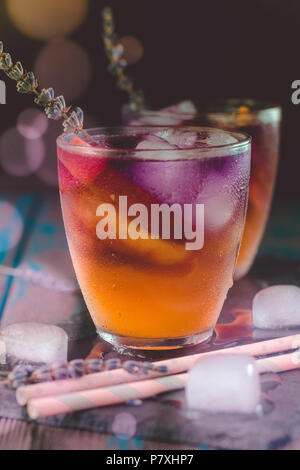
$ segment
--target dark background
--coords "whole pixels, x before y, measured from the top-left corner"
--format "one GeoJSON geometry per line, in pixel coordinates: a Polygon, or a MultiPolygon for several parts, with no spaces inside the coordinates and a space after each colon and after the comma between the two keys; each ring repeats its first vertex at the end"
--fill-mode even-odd
{"type": "MultiPolygon", "coordinates": [[[[298,198],[300,194],[299,174],[300,168],[300,144],[299,139],[300,117],[300,107],[291,103],[291,82],[300,78],[300,0],[294,0],[150,0],[112,0],[109,4],[114,8],[117,31],[120,36],[131,35],[140,39],[144,46],[144,56],[137,64],[130,67],[129,72],[138,87],[142,88],[151,106],[156,107],[173,104],[184,98],[215,97],[250,97],[280,103],[283,109],[281,157],[276,192],[276,198],[287,197],[298,198]]],[[[97,124],[112,125],[120,123],[120,109],[126,98],[123,93],[116,89],[114,81],[107,70],[107,63],[101,40],[101,10],[108,2],[100,0],[90,0],[87,16],[80,26],[69,35],[70,39],[85,48],[92,66],[92,76],[88,87],[75,103],[90,113],[97,124]]],[[[11,22],[6,10],[5,1],[0,2],[0,31],[6,50],[12,53],[13,57],[21,59],[30,71],[38,54],[47,42],[32,39],[20,33],[11,22]]],[[[14,126],[21,110],[32,106],[32,97],[26,96],[22,97],[15,92],[15,85],[2,74],[7,86],[7,105],[0,105],[0,133],[10,126],[14,126]]]]}

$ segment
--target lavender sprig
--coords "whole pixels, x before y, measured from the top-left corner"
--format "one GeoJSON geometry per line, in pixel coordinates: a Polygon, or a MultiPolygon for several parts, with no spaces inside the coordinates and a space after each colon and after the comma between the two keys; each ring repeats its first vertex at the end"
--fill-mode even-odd
{"type": "Polygon", "coordinates": [[[27,72],[20,61],[13,63],[11,56],[9,53],[4,52],[3,42],[0,40],[0,69],[11,79],[16,81],[16,88],[18,93],[25,94],[32,94],[35,96],[34,101],[36,104],[43,108],[48,118],[55,120],[63,119],[64,132],[83,133],[88,139],[94,143],[96,143],[94,139],[83,129],[83,112],[81,108],[75,107],[73,110],[71,106],[66,106],[65,100],[63,96],[56,97],[53,88],[38,90],[38,82],[33,72],[27,72]]]}
{"type": "Polygon", "coordinates": [[[139,374],[148,374],[150,370],[151,371],[155,371],[164,374],[168,373],[168,369],[166,365],[157,365],[153,363],[147,362],[141,362],[130,360],[129,361],[125,361],[122,365],[123,368],[128,372],[134,375],[139,374]]]}
{"type": "Polygon", "coordinates": [[[117,86],[128,94],[129,98],[129,102],[127,105],[127,110],[139,110],[145,108],[145,99],[142,90],[135,90],[133,81],[130,77],[126,75],[124,70],[127,66],[127,62],[123,57],[124,47],[119,42],[118,36],[116,35],[113,15],[113,11],[111,7],[106,7],[102,10],[103,26],[103,40],[105,49],[109,62],[108,68],[111,73],[117,80],[117,86]]]}
{"type": "Polygon", "coordinates": [[[149,371],[155,371],[163,374],[167,374],[168,370],[167,366],[154,364],[149,362],[126,361],[122,363],[119,358],[113,358],[103,359],[103,354],[100,358],[80,359],[76,359],[69,362],[58,361],[50,365],[43,365],[36,367],[31,365],[23,364],[18,365],[10,372],[2,372],[2,376],[6,375],[6,379],[0,383],[0,386],[3,385],[13,389],[16,389],[24,385],[59,380],[63,380],[73,378],[79,378],[85,375],[122,368],[131,374],[136,375],[148,375],[149,371]]]}
{"type": "Polygon", "coordinates": [[[37,367],[31,365],[21,364],[16,366],[12,371],[7,373],[6,381],[0,382],[0,385],[4,385],[14,389],[18,388],[23,385],[46,382],[46,381],[63,380],[70,378],[79,378],[85,375],[103,371],[115,369],[120,367],[120,363],[111,364],[107,365],[105,361],[101,358],[92,358],[87,360],[81,359],[76,359],[67,363],[60,361],[54,363],[50,365],[44,365],[37,367]]]}

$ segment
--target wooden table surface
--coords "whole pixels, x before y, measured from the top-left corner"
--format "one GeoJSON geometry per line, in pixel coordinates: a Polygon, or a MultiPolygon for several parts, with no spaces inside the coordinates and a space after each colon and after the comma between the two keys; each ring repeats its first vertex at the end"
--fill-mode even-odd
{"type": "MultiPolygon", "coordinates": [[[[0,209],[4,215],[0,224],[0,264],[12,267],[26,267],[38,272],[43,272],[62,279],[75,278],[67,247],[61,216],[58,196],[55,190],[44,194],[36,193],[30,191],[20,192],[7,191],[0,196],[0,209]]],[[[0,449],[152,449],[188,449],[199,448],[175,443],[157,442],[136,437],[125,440],[112,435],[75,430],[64,429],[6,418],[0,418],[0,449]]],[[[67,324],[73,316],[85,307],[80,295],[65,295],[33,284],[24,280],[0,275],[0,321],[2,326],[21,321],[41,321],[45,323],[67,324]]],[[[280,203],[274,207],[271,218],[260,253],[270,256],[280,256],[292,259],[300,259],[299,231],[300,227],[299,208],[288,203],[280,203]]],[[[290,448],[299,448],[299,441],[289,445],[290,448]]]]}

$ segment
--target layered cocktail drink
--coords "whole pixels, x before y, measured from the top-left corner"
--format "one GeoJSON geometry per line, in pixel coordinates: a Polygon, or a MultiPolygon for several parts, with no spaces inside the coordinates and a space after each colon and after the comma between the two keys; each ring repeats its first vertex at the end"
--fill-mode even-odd
{"type": "Polygon", "coordinates": [[[206,128],[154,128],[126,127],[88,130],[98,144],[89,144],[84,135],[63,135],[57,140],[60,194],[66,232],[71,255],[79,283],[88,308],[101,337],[119,347],[146,348],[175,348],[203,341],[210,337],[233,279],[233,275],[243,230],[247,203],[250,168],[250,139],[246,134],[206,128]]]}
{"type": "Polygon", "coordinates": [[[249,100],[227,100],[198,106],[200,112],[189,102],[184,102],[177,106],[172,106],[159,111],[150,111],[146,110],[124,114],[124,122],[129,125],[160,125],[177,126],[188,125],[211,126],[229,130],[245,132],[252,136],[252,145],[251,172],[248,210],[245,228],[235,274],[236,279],[241,277],[249,271],[258,250],[265,228],[270,208],[273,193],[279,154],[279,146],[281,110],[278,106],[274,106],[249,100]]]}

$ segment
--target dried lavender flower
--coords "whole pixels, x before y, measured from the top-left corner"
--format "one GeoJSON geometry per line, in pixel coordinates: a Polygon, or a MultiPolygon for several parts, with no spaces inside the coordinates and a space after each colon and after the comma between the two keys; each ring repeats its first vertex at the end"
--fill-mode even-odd
{"type": "Polygon", "coordinates": [[[112,56],[115,61],[119,63],[120,66],[125,67],[127,64],[126,60],[121,58],[124,52],[124,47],[122,44],[118,44],[112,48],[112,56]]]}
{"type": "Polygon", "coordinates": [[[9,379],[7,384],[12,388],[17,388],[25,384],[31,375],[33,371],[33,367],[29,365],[17,365],[9,375],[9,379]]]}
{"type": "Polygon", "coordinates": [[[7,379],[1,382],[0,385],[8,386],[14,389],[26,384],[41,383],[47,381],[58,380],[62,380],[70,378],[79,378],[87,374],[102,372],[105,364],[105,370],[112,370],[120,367],[120,360],[116,358],[112,358],[105,361],[99,358],[92,358],[90,359],[76,359],[66,363],[62,361],[59,361],[49,365],[45,364],[34,368],[32,365],[17,365],[12,371],[7,373],[7,379]]]}
{"type": "Polygon", "coordinates": [[[69,109],[66,106],[65,100],[63,96],[61,95],[48,102],[44,109],[46,114],[49,119],[57,120],[63,118],[67,113],[69,109]]]}
{"type": "Polygon", "coordinates": [[[38,382],[38,383],[42,382],[54,380],[53,379],[51,371],[51,367],[48,365],[42,365],[35,370],[30,377],[30,381],[33,382],[38,382]]]}
{"type": "Polygon", "coordinates": [[[77,134],[83,127],[83,112],[81,108],[77,107],[71,112],[71,113],[67,119],[65,119],[63,123],[64,131],[66,133],[72,132],[75,128],[77,134]]]}
{"type": "Polygon", "coordinates": [[[24,68],[21,62],[19,61],[14,64],[9,53],[3,52],[4,50],[3,42],[0,40],[0,70],[4,71],[8,77],[16,81],[16,88],[19,93],[26,94],[35,94],[34,102],[43,108],[48,118],[56,120],[61,119],[65,120],[64,127],[64,131],[67,132],[77,133],[81,131],[87,138],[95,144],[96,142],[87,132],[83,130],[83,112],[79,107],[71,111],[71,107],[66,106],[65,100],[63,96],[55,97],[54,90],[51,88],[38,90],[38,82],[33,72],[24,72],[24,68]]]}
{"type": "Polygon", "coordinates": [[[85,361],[82,359],[76,359],[68,363],[68,371],[69,377],[74,378],[79,378],[85,375],[85,361]]]}
{"type": "Polygon", "coordinates": [[[135,375],[139,374],[146,375],[151,371],[156,371],[163,374],[168,372],[167,366],[163,365],[155,365],[155,363],[145,362],[140,362],[132,360],[126,361],[122,364],[120,358],[110,358],[106,360],[98,358],[92,358],[88,359],[76,359],[67,363],[59,361],[49,365],[45,364],[35,368],[31,365],[17,365],[12,371],[7,373],[7,379],[1,382],[0,385],[4,385],[14,389],[26,384],[39,383],[54,380],[62,380],[70,378],[79,378],[87,374],[99,373],[105,370],[114,370],[121,367],[131,374],[135,375]]]}
{"type": "Polygon", "coordinates": [[[24,94],[33,93],[37,90],[38,85],[37,81],[33,72],[28,72],[25,76],[17,81],[16,87],[18,92],[24,94]]]}
{"type": "Polygon", "coordinates": [[[21,62],[17,62],[7,73],[6,71],[7,76],[12,79],[17,81],[23,78],[24,72],[23,66],[22,66],[21,62]]]}
{"type": "Polygon", "coordinates": [[[168,367],[165,365],[158,365],[160,366],[156,366],[154,370],[163,374],[168,373],[168,367]]]}
{"type": "Polygon", "coordinates": [[[133,399],[126,402],[126,404],[130,406],[139,406],[143,404],[143,401],[140,399],[133,399]]]}
{"type": "Polygon", "coordinates": [[[136,374],[140,372],[141,367],[141,363],[140,363],[136,361],[131,360],[129,361],[125,361],[123,364],[123,368],[128,372],[131,374],[136,374]]]}
{"type": "Polygon", "coordinates": [[[131,110],[141,109],[145,108],[145,100],[143,92],[141,90],[135,91],[134,88],[133,80],[125,74],[124,70],[127,65],[127,61],[123,58],[124,46],[118,42],[119,40],[116,34],[112,7],[106,7],[102,9],[103,27],[103,41],[106,54],[109,60],[109,64],[108,68],[111,74],[117,78],[117,84],[118,88],[127,93],[129,97],[129,103],[125,106],[131,110]]]}
{"type": "Polygon", "coordinates": [[[121,367],[121,363],[120,359],[116,358],[110,358],[105,361],[105,369],[108,370],[113,370],[117,369],[121,367]]]}
{"type": "Polygon", "coordinates": [[[85,370],[87,374],[95,373],[100,372],[103,370],[104,361],[102,359],[96,358],[91,358],[93,359],[86,360],[85,363],[85,370]]]}
{"type": "Polygon", "coordinates": [[[51,365],[51,373],[53,380],[63,380],[69,377],[68,368],[68,364],[62,361],[57,361],[52,364],[51,365]]]}
{"type": "Polygon", "coordinates": [[[155,371],[163,374],[168,372],[168,369],[166,365],[157,365],[147,362],[140,362],[131,360],[129,361],[125,361],[122,366],[128,372],[132,374],[148,374],[150,370],[151,371],[155,371]]]}
{"type": "Polygon", "coordinates": [[[44,108],[51,102],[53,101],[55,97],[53,88],[49,88],[47,89],[42,89],[41,91],[34,100],[35,103],[40,106],[44,108]]]}
{"type": "Polygon", "coordinates": [[[6,72],[6,71],[10,70],[13,66],[12,60],[10,54],[8,53],[1,53],[0,62],[0,69],[6,72]]]}

